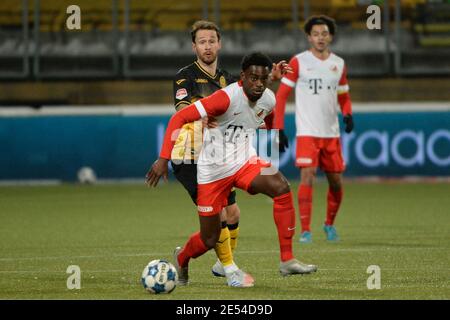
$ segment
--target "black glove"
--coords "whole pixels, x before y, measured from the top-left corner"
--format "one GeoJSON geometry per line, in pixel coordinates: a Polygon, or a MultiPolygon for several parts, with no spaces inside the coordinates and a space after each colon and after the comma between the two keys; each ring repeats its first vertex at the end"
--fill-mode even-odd
{"type": "Polygon", "coordinates": [[[348,114],[343,117],[343,121],[345,124],[345,131],[346,133],[350,133],[353,129],[354,128],[354,124],[353,119],[351,114],[348,114]]]}
{"type": "Polygon", "coordinates": [[[278,140],[279,148],[279,152],[282,153],[286,151],[286,150],[289,146],[289,140],[285,133],[284,134],[284,130],[280,129],[279,132],[278,140]]]}

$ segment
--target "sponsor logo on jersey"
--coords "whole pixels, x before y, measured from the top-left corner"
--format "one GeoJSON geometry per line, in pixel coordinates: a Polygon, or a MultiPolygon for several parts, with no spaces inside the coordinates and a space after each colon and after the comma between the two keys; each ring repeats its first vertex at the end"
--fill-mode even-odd
{"type": "Polygon", "coordinates": [[[197,207],[199,212],[211,212],[213,211],[213,207],[211,206],[199,206],[197,207]]]}
{"type": "Polygon", "coordinates": [[[313,90],[313,93],[311,94],[317,95],[318,93],[318,89],[322,89],[322,79],[318,79],[320,78],[316,79],[309,79],[309,89],[312,90],[313,90]]]}
{"type": "Polygon", "coordinates": [[[176,98],[177,100],[181,100],[186,97],[188,96],[187,90],[185,88],[181,88],[176,91],[176,98]]]}
{"type": "Polygon", "coordinates": [[[199,78],[194,81],[197,83],[208,83],[208,80],[206,79],[199,78]]]}
{"type": "Polygon", "coordinates": [[[296,160],[297,164],[310,164],[312,163],[312,159],[310,158],[297,158],[296,160]]]}
{"type": "Polygon", "coordinates": [[[185,81],[187,80],[185,79],[180,79],[176,81],[176,84],[179,85],[185,81]]]}
{"type": "Polygon", "coordinates": [[[219,81],[220,86],[223,88],[227,86],[227,84],[224,76],[222,76],[224,75],[220,76],[219,81]]]}

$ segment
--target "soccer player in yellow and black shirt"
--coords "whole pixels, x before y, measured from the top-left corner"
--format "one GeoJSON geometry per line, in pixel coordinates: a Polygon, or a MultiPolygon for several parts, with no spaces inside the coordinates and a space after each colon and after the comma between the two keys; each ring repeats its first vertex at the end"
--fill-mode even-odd
{"type": "MultiPolygon", "coordinates": [[[[218,28],[214,23],[207,21],[196,21],[192,27],[192,47],[197,57],[196,61],[180,70],[173,81],[175,107],[177,111],[204,97],[208,96],[220,89],[225,87],[236,80],[227,72],[218,68],[218,53],[221,47],[220,33],[218,28]]],[[[205,119],[184,126],[175,144],[172,154],[172,166],[176,177],[189,193],[195,204],[197,199],[197,168],[196,163],[201,149],[203,126],[207,125],[214,126],[214,119],[205,119]]],[[[225,276],[223,266],[233,264],[232,251],[236,248],[239,229],[239,223],[240,211],[235,199],[236,193],[233,189],[228,198],[228,205],[221,214],[222,228],[219,240],[216,245],[215,250],[219,259],[211,270],[215,276],[225,276]]]]}

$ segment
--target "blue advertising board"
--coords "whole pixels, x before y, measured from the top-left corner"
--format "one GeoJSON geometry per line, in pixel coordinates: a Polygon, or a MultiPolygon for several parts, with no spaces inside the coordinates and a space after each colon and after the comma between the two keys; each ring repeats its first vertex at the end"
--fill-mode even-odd
{"type": "MultiPolygon", "coordinates": [[[[341,139],[343,152],[346,165],[346,176],[373,176],[392,177],[415,176],[450,176],[450,112],[399,112],[377,113],[371,112],[369,113],[354,113],[355,128],[353,132],[349,134],[341,132],[341,139]]],[[[291,147],[288,155],[281,156],[280,169],[289,177],[297,173],[292,170],[295,156],[295,147],[291,147]]],[[[286,130],[290,137],[295,136],[295,126],[292,113],[286,120],[286,130]]],[[[294,145],[296,139],[292,137],[290,145],[294,145]]]]}
{"type": "MultiPolygon", "coordinates": [[[[85,165],[94,169],[99,178],[109,179],[132,178],[143,178],[150,165],[157,157],[169,115],[139,114],[134,115],[126,114],[44,114],[28,116],[0,115],[0,180],[18,180],[51,179],[70,181],[76,180],[78,170],[85,165]]],[[[341,137],[347,169],[345,175],[352,177],[370,176],[393,177],[416,176],[450,177],[450,111],[434,111],[432,112],[354,112],[355,128],[351,134],[342,133],[341,137]]],[[[289,112],[286,116],[286,132],[290,138],[290,147],[287,152],[281,155],[279,163],[281,171],[289,178],[298,177],[298,171],[294,166],[295,142],[295,127],[293,114],[289,112]]]]}

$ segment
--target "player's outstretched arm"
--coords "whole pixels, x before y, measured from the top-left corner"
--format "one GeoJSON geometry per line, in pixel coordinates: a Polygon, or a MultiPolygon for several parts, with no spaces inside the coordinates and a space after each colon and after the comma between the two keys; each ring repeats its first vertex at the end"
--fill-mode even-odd
{"type": "Polygon", "coordinates": [[[152,166],[148,172],[146,176],[146,184],[150,187],[156,187],[161,177],[167,182],[168,180],[168,160],[163,158],[160,158],[154,162],[152,166]]]}
{"type": "Polygon", "coordinates": [[[168,161],[170,160],[173,147],[176,140],[180,132],[181,127],[185,124],[200,119],[201,116],[195,105],[190,105],[190,106],[178,112],[172,116],[166,130],[161,150],[159,159],[155,161],[146,175],[146,182],[148,186],[156,187],[161,177],[163,177],[167,182],[168,172],[168,161]]]}
{"type": "Polygon", "coordinates": [[[172,116],[166,130],[159,158],[151,167],[146,176],[146,182],[148,186],[156,187],[161,177],[162,176],[166,181],[168,176],[168,161],[170,160],[173,147],[178,137],[181,128],[184,124],[198,120],[206,116],[214,117],[223,114],[227,110],[230,101],[228,95],[223,90],[219,90],[208,97],[204,98],[176,113],[172,116]]]}

